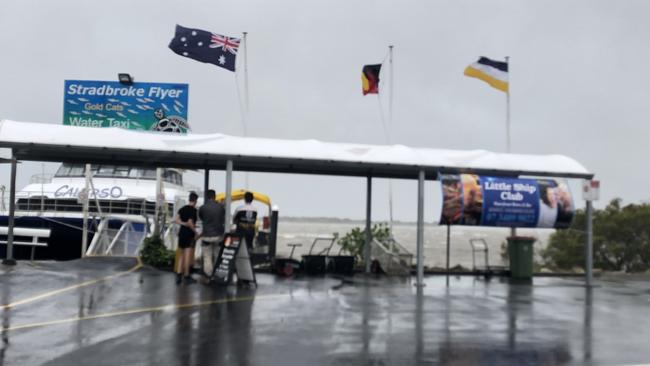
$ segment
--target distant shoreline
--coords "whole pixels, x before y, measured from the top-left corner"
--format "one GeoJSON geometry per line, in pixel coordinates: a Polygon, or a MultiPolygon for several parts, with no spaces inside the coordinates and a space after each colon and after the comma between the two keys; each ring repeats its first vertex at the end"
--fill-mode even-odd
{"type": "MultiPolygon", "coordinates": [[[[280,216],[280,221],[300,222],[319,223],[333,223],[352,224],[356,224],[365,226],[365,220],[361,219],[338,218],[332,217],[304,217],[284,216],[280,216]]],[[[414,221],[403,221],[395,220],[392,224],[401,225],[415,225],[418,224],[414,221]]],[[[372,220],[373,224],[382,223],[388,223],[388,220],[372,220]]],[[[425,226],[433,225],[438,227],[438,223],[424,222],[425,226]]]]}

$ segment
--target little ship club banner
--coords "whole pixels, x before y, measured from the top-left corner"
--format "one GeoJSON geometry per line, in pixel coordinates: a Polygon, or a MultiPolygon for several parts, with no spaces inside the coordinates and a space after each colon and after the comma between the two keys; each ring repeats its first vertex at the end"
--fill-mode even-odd
{"type": "Polygon", "coordinates": [[[551,179],[523,179],[481,176],[469,174],[443,175],[440,178],[443,194],[443,206],[440,224],[480,226],[509,227],[552,228],[568,228],[573,217],[574,209],[572,197],[566,181],[551,179]]]}
{"type": "Polygon", "coordinates": [[[88,127],[116,127],[135,130],[140,130],[185,133],[191,129],[187,121],[188,101],[188,84],[152,83],[134,83],[130,86],[110,81],[97,81],[65,80],[63,125],[68,125],[88,127]]]}

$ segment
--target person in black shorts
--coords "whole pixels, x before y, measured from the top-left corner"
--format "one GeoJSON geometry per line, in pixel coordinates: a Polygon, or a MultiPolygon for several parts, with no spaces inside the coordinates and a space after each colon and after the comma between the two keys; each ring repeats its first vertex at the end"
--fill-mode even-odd
{"type": "Polygon", "coordinates": [[[194,249],[194,245],[196,234],[197,210],[195,207],[197,203],[198,195],[192,191],[189,195],[189,203],[181,208],[178,212],[175,218],[175,222],[181,226],[178,235],[178,245],[181,249],[180,264],[177,275],[176,283],[179,284],[184,276],[186,282],[190,283],[195,281],[190,277],[190,268],[192,257],[192,250],[194,249]]]}

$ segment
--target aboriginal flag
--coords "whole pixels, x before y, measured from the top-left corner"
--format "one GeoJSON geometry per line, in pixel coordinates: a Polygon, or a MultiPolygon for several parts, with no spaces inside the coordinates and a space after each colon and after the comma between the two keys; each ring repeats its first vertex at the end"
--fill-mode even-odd
{"type": "Polygon", "coordinates": [[[382,64],[376,64],[374,65],[365,65],[362,70],[362,83],[363,95],[372,94],[379,94],[378,86],[379,88],[379,76],[382,64]]]}
{"type": "Polygon", "coordinates": [[[177,24],[174,37],[168,47],[174,52],[182,56],[190,58],[201,62],[213,64],[231,71],[235,71],[236,56],[240,42],[240,38],[229,37],[198,29],[186,28],[177,24]]]}

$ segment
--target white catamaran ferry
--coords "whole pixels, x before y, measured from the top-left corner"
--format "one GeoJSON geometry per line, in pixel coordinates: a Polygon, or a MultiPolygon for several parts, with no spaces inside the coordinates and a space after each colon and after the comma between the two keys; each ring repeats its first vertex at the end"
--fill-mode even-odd
{"type": "MultiPolygon", "coordinates": [[[[107,165],[91,165],[92,175],[88,192],[88,248],[86,255],[134,255],[143,239],[152,232],[156,209],[156,168],[107,165]]],[[[62,260],[80,258],[82,251],[82,237],[84,210],[83,200],[86,184],[85,165],[63,163],[54,175],[39,174],[32,176],[30,184],[16,194],[15,228],[50,228],[46,246],[39,247],[34,251],[27,245],[14,247],[14,258],[26,259],[35,253],[35,258],[62,260]]],[[[177,169],[162,168],[161,210],[159,214],[171,218],[178,207],[186,202],[190,189],[184,185],[182,171],[177,169]]],[[[3,197],[0,218],[0,226],[7,226],[8,203],[7,197],[3,197]]],[[[29,242],[32,238],[22,237],[15,232],[16,241],[29,242]]],[[[162,232],[173,229],[171,225],[162,228],[162,232]]]]}

